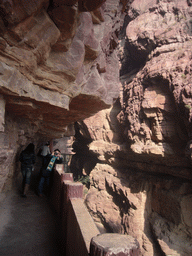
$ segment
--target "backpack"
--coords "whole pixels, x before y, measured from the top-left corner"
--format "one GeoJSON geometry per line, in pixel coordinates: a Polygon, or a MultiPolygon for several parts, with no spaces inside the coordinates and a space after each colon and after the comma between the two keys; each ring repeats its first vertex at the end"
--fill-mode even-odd
{"type": "Polygon", "coordinates": [[[31,167],[34,163],[35,161],[35,157],[33,153],[25,152],[27,151],[22,151],[21,156],[20,154],[20,159],[19,159],[22,164],[22,165],[29,166],[31,167]]]}

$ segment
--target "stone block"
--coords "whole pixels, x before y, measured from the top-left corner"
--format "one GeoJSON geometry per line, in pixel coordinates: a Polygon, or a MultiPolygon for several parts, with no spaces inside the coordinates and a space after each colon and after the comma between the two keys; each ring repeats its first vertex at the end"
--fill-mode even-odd
{"type": "Polygon", "coordinates": [[[128,235],[118,234],[112,233],[111,234],[105,233],[107,234],[102,234],[92,238],[91,242],[90,251],[90,255],[93,256],[103,256],[101,255],[110,256],[137,256],[141,255],[140,251],[140,247],[138,241],[134,238],[128,235]]]}

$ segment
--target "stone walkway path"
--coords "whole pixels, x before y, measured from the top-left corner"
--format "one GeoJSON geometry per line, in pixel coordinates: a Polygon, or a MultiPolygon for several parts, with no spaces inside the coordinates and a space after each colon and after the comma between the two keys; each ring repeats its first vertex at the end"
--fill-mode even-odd
{"type": "Polygon", "coordinates": [[[33,191],[29,191],[27,198],[23,198],[16,192],[12,191],[6,195],[0,195],[0,256],[54,256],[58,256],[62,255],[60,249],[61,244],[60,239],[59,228],[56,216],[50,207],[48,200],[46,197],[39,198],[33,191]]]}

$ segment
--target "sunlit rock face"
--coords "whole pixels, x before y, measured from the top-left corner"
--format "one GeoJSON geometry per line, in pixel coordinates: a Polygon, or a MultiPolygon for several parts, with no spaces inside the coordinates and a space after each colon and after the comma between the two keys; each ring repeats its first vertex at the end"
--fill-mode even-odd
{"type": "MultiPolygon", "coordinates": [[[[1,73],[1,85],[0,90],[6,102],[7,109],[19,116],[23,116],[23,111],[29,118],[30,122],[38,124],[39,133],[50,133],[55,130],[48,124],[48,120],[52,120],[52,125],[55,125],[60,133],[64,133],[65,126],[78,119],[82,119],[110,105],[118,95],[118,64],[116,56],[114,52],[114,47],[109,48],[110,43],[114,32],[112,28],[117,22],[116,20],[107,18],[107,25],[104,21],[108,11],[110,14],[110,7],[105,13],[105,6],[100,7],[104,1],[73,1],[69,3],[66,1],[52,1],[51,5],[48,1],[28,1],[27,6],[24,1],[19,2],[7,1],[2,1],[0,12],[1,16],[0,61],[1,73]],[[86,112],[86,109],[92,101],[94,106],[86,112]],[[97,24],[92,20],[94,15],[97,20],[97,24]],[[111,72],[115,73],[112,78],[111,72]],[[110,87],[110,94],[107,93],[110,87]]],[[[118,1],[116,8],[120,8],[118,1]]]]}
{"type": "Polygon", "coordinates": [[[192,105],[191,83],[192,79],[192,52],[191,21],[192,9],[190,1],[135,1],[127,9],[124,26],[119,38],[119,49],[121,89],[119,101],[110,109],[102,111],[78,124],[77,138],[80,142],[81,148],[76,147],[77,155],[81,161],[82,172],[90,175],[90,187],[86,199],[86,203],[95,221],[101,222],[108,231],[130,234],[137,238],[142,249],[142,255],[148,256],[175,255],[192,255],[191,193],[192,163],[191,153],[192,129],[191,123],[192,105]],[[89,151],[89,159],[83,159],[80,152],[83,148],[89,151]],[[94,161],[94,167],[90,166],[94,161]]]}
{"type": "Polygon", "coordinates": [[[94,1],[90,0],[68,1],[55,0],[51,1],[45,0],[31,0],[27,1],[3,0],[0,4],[0,124],[1,147],[0,160],[1,169],[0,176],[1,183],[0,188],[1,191],[7,178],[12,179],[19,152],[30,142],[34,142],[37,147],[39,141],[46,141],[47,139],[58,138],[66,134],[68,125],[78,120],[82,120],[105,108],[108,108],[119,95],[119,65],[116,50],[118,41],[117,34],[120,29],[124,5],[120,1],[104,0],[94,1]],[[21,126],[24,122],[27,126],[21,126]]]}
{"type": "MultiPolygon", "coordinates": [[[[124,43],[128,55],[123,56],[124,62],[122,65],[122,87],[123,91],[122,102],[123,109],[119,116],[120,122],[125,124],[125,135],[130,142],[132,151],[138,154],[146,155],[146,157],[153,155],[158,158],[162,157],[165,161],[173,159],[177,162],[187,154],[189,154],[189,147],[192,136],[192,128],[191,124],[192,112],[191,84],[192,76],[191,68],[192,64],[192,58],[191,51],[192,47],[190,22],[191,18],[191,8],[186,0],[178,3],[172,1],[168,3],[165,1],[160,1],[158,5],[149,6],[149,10],[138,16],[129,23],[126,29],[126,39],[124,43]],[[135,71],[131,65],[124,64],[133,59],[135,71]]],[[[133,9],[130,13],[130,20],[133,14],[133,9]]]]}

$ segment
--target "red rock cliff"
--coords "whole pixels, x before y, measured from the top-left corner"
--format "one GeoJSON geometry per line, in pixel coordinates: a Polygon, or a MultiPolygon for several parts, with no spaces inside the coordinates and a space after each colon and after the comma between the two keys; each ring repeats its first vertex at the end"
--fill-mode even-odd
{"type": "Polygon", "coordinates": [[[122,13],[123,5],[120,1],[88,0],[71,1],[65,0],[55,0],[51,1],[45,0],[2,0],[0,4],[0,128],[0,163],[1,167],[0,178],[0,191],[7,180],[11,180],[14,175],[19,152],[30,142],[37,144],[39,140],[43,141],[48,138],[59,138],[68,132],[67,126],[74,122],[90,116],[102,109],[110,106],[119,94],[119,67],[117,55],[115,49],[117,45],[117,33],[120,28],[120,17],[122,13]]]}
{"type": "Polygon", "coordinates": [[[74,145],[77,152],[72,162],[73,168],[78,167],[78,171],[90,174],[90,187],[86,199],[87,205],[96,221],[102,222],[107,230],[132,235],[137,238],[145,256],[178,255],[187,256],[192,254],[192,221],[191,217],[192,205],[191,131],[192,103],[191,79],[192,59],[191,53],[192,47],[192,28],[191,24],[192,4],[190,0],[175,1],[161,0],[108,1],[74,0],[39,0],[21,1],[13,0],[2,0],[0,4],[0,115],[0,190],[9,186],[18,171],[18,154],[27,143],[32,141],[37,145],[38,141],[50,138],[57,138],[68,132],[67,125],[79,120],[77,138],[81,142],[74,145]],[[111,109],[103,110],[110,106],[119,95],[120,86],[120,98],[111,109]],[[94,117],[89,117],[100,110],[94,117]],[[120,34],[120,27],[124,28],[120,34]],[[119,69],[121,77],[119,82],[119,69]]]}
{"type": "Polygon", "coordinates": [[[103,223],[107,231],[131,234],[138,239],[142,249],[142,255],[148,256],[155,255],[191,255],[192,231],[192,189],[191,185],[192,173],[192,149],[191,145],[192,137],[192,128],[191,124],[192,112],[192,50],[191,1],[135,1],[128,7],[123,28],[119,38],[119,57],[121,65],[120,74],[121,88],[119,101],[110,109],[101,111],[93,117],[89,118],[78,124],[78,134],[77,138],[80,142],[81,148],[76,147],[78,162],[84,174],[88,173],[90,177],[90,187],[86,199],[87,205],[96,221],[103,223]],[[86,153],[89,157],[82,157],[86,153]]]}

